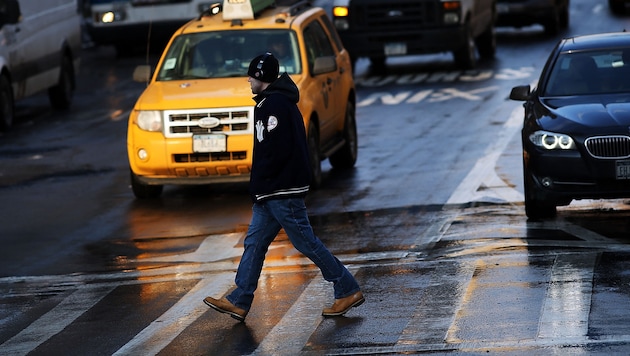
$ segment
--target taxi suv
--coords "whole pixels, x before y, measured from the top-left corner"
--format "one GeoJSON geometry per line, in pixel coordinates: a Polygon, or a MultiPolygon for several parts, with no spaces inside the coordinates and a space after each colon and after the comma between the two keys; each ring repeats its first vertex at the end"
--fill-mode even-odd
{"type": "MultiPolygon", "coordinates": [[[[299,108],[303,116],[308,139],[313,176],[311,186],[315,187],[321,183],[321,161],[328,158],[333,168],[352,168],[356,162],[358,149],[355,116],[355,90],[350,59],[325,11],[306,2],[294,2],[286,6],[274,5],[273,1],[227,0],[211,7],[175,32],[160,59],[147,87],[136,102],[128,121],[127,151],[130,165],[132,190],[137,198],[154,198],[160,195],[164,185],[206,184],[249,180],[252,159],[254,100],[247,78],[248,64],[257,55],[270,51],[278,58],[281,72],[289,73],[300,91],[299,108]]],[[[136,80],[149,80],[150,68],[141,65],[134,74],[136,80]]]]}
{"type": "Polygon", "coordinates": [[[524,119],[522,134],[525,210],[529,218],[549,218],[556,215],[556,207],[566,205],[575,199],[606,199],[630,197],[630,80],[630,33],[620,32],[578,36],[561,40],[552,51],[541,73],[537,87],[532,90],[529,85],[513,87],[510,99],[524,101],[524,119]]]}

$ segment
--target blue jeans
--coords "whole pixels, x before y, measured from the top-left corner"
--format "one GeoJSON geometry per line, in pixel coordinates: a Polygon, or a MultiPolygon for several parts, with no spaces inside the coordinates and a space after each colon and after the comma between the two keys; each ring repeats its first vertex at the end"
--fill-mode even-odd
{"type": "Polygon", "coordinates": [[[345,266],[328,250],[314,233],[310,224],[303,199],[299,198],[270,200],[254,204],[252,219],[244,243],[244,252],[240,261],[235,279],[236,287],[227,297],[232,304],[244,310],[250,309],[268,248],[279,232],[283,228],[295,248],[310,259],[320,269],[324,279],[333,283],[335,299],[339,299],[353,294],[360,290],[358,283],[345,266]]]}

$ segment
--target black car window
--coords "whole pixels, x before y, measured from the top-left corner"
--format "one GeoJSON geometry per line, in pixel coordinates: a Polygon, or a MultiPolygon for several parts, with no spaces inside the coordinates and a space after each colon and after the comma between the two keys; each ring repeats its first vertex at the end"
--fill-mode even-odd
{"type": "Polygon", "coordinates": [[[315,61],[316,58],[335,55],[332,45],[326,33],[321,25],[318,21],[313,21],[304,29],[304,39],[308,57],[309,71],[312,72],[315,61]]]}
{"type": "Polygon", "coordinates": [[[545,85],[544,96],[592,95],[625,92],[630,91],[630,85],[627,79],[630,74],[630,49],[612,49],[587,52],[561,53],[556,61],[545,85]]]}

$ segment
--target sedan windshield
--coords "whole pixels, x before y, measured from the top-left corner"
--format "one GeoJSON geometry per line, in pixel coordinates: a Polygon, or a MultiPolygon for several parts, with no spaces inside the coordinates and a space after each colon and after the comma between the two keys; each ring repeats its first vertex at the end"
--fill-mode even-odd
{"type": "Polygon", "coordinates": [[[618,93],[630,93],[630,48],[618,49],[601,50],[584,52],[561,53],[557,59],[548,77],[548,81],[544,87],[544,96],[558,96],[591,95],[618,93]]]}
{"type": "Polygon", "coordinates": [[[258,30],[254,31],[228,31],[206,32],[180,35],[173,41],[166,54],[156,80],[161,81],[233,77],[242,77],[247,76],[247,71],[250,61],[258,55],[269,51],[278,59],[280,66],[280,73],[297,74],[301,72],[297,43],[294,33],[290,31],[268,30],[258,30]]]}

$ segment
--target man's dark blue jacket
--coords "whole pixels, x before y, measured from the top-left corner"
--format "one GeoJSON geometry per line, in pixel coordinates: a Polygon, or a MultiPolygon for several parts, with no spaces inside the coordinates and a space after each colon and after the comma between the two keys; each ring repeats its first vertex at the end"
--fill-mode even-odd
{"type": "Polygon", "coordinates": [[[287,73],[283,73],[280,77],[254,98],[256,105],[254,111],[254,137],[253,160],[250,181],[250,192],[255,203],[270,199],[282,199],[296,197],[304,197],[309,189],[311,174],[305,128],[302,116],[297,106],[299,99],[299,90],[287,73]]]}

